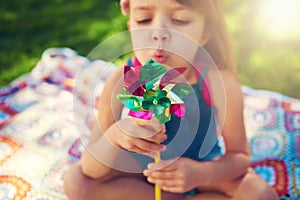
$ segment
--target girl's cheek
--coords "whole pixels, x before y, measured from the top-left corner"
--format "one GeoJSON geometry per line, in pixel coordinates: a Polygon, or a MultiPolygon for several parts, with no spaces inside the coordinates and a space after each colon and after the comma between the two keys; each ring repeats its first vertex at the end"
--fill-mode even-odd
{"type": "Polygon", "coordinates": [[[144,50],[139,50],[135,51],[135,55],[141,64],[145,64],[151,57],[151,55],[146,49],[144,50]]]}

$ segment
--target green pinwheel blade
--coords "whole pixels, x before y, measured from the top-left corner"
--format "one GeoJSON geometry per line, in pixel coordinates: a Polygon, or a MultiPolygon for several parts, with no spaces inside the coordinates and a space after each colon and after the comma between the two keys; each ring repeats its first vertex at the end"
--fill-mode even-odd
{"type": "Polygon", "coordinates": [[[157,96],[159,99],[164,98],[166,97],[167,93],[165,90],[158,90],[156,91],[157,95],[157,96]]]}
{"type": "Polygon", "coordinates": [[[150,110],[153,105],[152,101],[150,101],[144,100],[142,103],[142,108],[145,110],[150,110]]]}
{"type": "Polygon", "coordinates": [[[146,90],[148,90],[152,89],[155,83],[161,79],[161,78],[167,71],[166,67],[161,64],[150,59],[142,68],[140,74],[140,81],[142,82],[146,82],[146,90]]]}
{"type": "Polygon", "coordinates": [[[183,83],[177,83],[179,84],[175,84],[173,88],[170,90],[180,98],[182,99],[191,93],[193,90],[191,86],[187,84],[183,83]]]}
{"type": "Polygon", "coordinates": [[[146,91],[143,96],[144,98],[144,102],[143,100],[142,105],[143,109],[147,110],[151,109],[152,106],[155,106],[159,104],[161,106],[165,108],[166,108],[170,107],[171,103],[171,101],[167,96],[167,92],[163,90],[152,91],[150,90],[151,91],[146,91]]]}
{"type": "Polygon", "coordinates": [[[150,107],[150,111],[156,116],[158,116],[165,112],[165,108],[163,106],[156,104],[158,105],[153,105],[150,107]]]}
{"type": "Polygon", "coordinates": [[[159,104],[165,108],[167,108],[171,106],[171,100],[168,98],[160,98],[158,102],[159,104]]]}
{"type": "Polygon", "coordinates": [[[166,98],[167,92],[164,90],[159,90],[155,91],[149,90],[151,91],[146,91],[143,96],[145,100],[152,100],[154,98],[160,99],[162,98],[166,98]]]}
{"type": "Polygon", "coordinates": [[[143,96],[145,100],[152,100],[152,99],[157,97],[158,95],[156,91],[153,91],[149,90],[151,91],[146,91],[143,95],[143,96]]]}
{"type": "Polygon", "coordinates": [[[150,109],[153,114],[158,120],[161,123],[159,124],[163,124],[169,121],[170,120],[170,116],[166,116],[166,110],[163,106],[159,105],[154,105],[156,106],[152,106],[151,109],[150,109]]]}
{"type": "Polygon", "coordinates": [[[118,93],[116,97],[121,101],[121,102],[124,106],[131,110],[136,112],[139,111],[142,106],[142,99],[135,96],[131,94],[124,90],[119,94],[118,93]]]}
{"type": "Polygon", "coordinates": [[[154,116],[157,118],[160,123],[160,124],[164,124],[169,121],[170,121],[171,118],[168,116],[166,116],[164,112],[159,115],[154,116]]]}

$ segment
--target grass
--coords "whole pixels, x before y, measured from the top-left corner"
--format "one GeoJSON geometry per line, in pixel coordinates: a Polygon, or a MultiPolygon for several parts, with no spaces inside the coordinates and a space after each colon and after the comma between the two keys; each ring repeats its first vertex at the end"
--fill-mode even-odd
{"type": "Polygon", "coordinates": [[[121,31],[125,29],[125,19],[122,17],[118,8],[118,0],[93,0],[79,1],[71,0],[67,1],[61,0],[42,1],[36,0],[12,1],[5,0],[1,2],[0,11],[0,23],[2,28],[0,28],[0,86],[4,86],[22,74],[29,72],[39,60],[44,50],[53,47],[68,47],[73,49],[85,57],[97,44],[110,35],[121,31]]]}
{"type": "MultiPolygon", "coordinates": [[[[0,87],[7,85],[13,80],[21,75],[30,71],[40,59],[42,54],[47,48],[56,47],[68,47],[74,50],[80,55],[85,56],[98,44],[113,34],[126,30],[126,19],[121,14],[119,8],[119,0],[87,0],[83,1],[69,0],[53,0],[49,1],[35,0],[24,0],[20,1],[6,0],[2,0],[0,7],[0,87]]],[[[299,39],[281,42],[271,40],[262,34],[262,31],[255,28],[255,14],[256,9],[254,1],[246,1],[232,0],[230,1],[225,1],[225,9],[230,32],[233,37],[238,58],[238,68],[240,75],[243,84],[255,88],[264,89],[276,91],[292,97],[300,98],[300,72],[299,39]]]]}

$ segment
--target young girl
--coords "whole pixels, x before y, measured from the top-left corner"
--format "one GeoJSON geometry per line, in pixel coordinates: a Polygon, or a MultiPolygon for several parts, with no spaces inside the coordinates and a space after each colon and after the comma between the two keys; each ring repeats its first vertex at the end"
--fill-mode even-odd
{"type": "MultiPolygon", "coordinates": [[[[134,66],[143,65],[150,58],[169,67],[188,67],[182,75],[193,88],[198,102],[186,102],[186,111],[187,119],[192,111],[199,109],[201,113],[201,120],[195,122],[188,119],[182,122],[187,134],[192,134],[188,123],[193,123],[200,126],[195,132],[195,139],[181,156],[164,160],[158,164],[145,162],[145,156],[153,157],[154,152],[168,152],[170,139],[176,135],[179,121],[174,116],[157,134],[153,129],[136,125],[129,118],[121,119],[122,105],[114,96],[121,91],[122,86],[123,68],[118,69],[109,79],[99,100],[98,106],[100,111],[98,119],[103,133],[94,133],[79,163],[74,166],[66,173],[64,183],[66,195],[72,200],[79,199],[107,199],[154,200],[154,184],[158,185],[163,191],[163,200],[190,199],[205,199],[272,200],[278,198],[272,188],[250,169],[250,154],[243,122],[243,95],[241,91],[241,86],[237,78],[234,61],[225,27],[225,23],[221,11],[221,0],[121,0],[122,13],[129,15],[128,28],[132,31],[142,28],[156,28],[148,35],[142,35],[149,41],[155,43],[156,49],[150,48],[135,50],[135,58],[129,63],[134,66]],[[190,62],[178,55],[163,49],[170,43],[175,43],[172,30],[185,35],[195,41],[206,50],[216,64],[219,70],[207,68],[199,74],[190,62]],[[199,152],[209,126],[213,126],[211,130],[218,129],[224,140],[226,152],[222,155],[218,143],[211,147],[207,155],[199,156],[199,152]],[[220,86],[216,79],[220,75],[224,85],[220,86]],[[138,171],[146,166],[142,173],[129,173],[138,171]],[[225,91],[224,97],[219,96],[225,91]],[[216,121],[211,122],[208,118],[216,121]],[[210,116],[216,114],[215,118],[210,116]]],[[[140,38],[137,34],[132,34],[133,43],[140,38]]],[[[196,53],[191,50],[191,54],[196,53]]]]}

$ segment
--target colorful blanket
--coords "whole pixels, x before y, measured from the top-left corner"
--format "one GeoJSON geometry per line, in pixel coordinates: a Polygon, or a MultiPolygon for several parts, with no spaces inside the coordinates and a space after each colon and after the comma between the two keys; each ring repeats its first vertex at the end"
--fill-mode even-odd
{"type": "MultiPolygon", "coordinates": [[[[90,113],[86,113],[85,110],[94,111],[93,97],[87,88],[94,88],[93,93],[97,95],[101,95],[101,89],[107,77],[114,69],[111,64],[101,61],[90,61],[84,57],[78,55],[73,50],[64,48],[45,50],[40,60],[32,72],[19,78],[6,87],[0,89],[0,199],[7,200],[35,199],[47,200],[67,199],[63,191],[63,175],[70,166],[79,160],[82,151],[90,133],[89,128],[94,123],[90,113]],[[81,75],[76,81],[83,85],[82,89],[73,91],[75,78],[79,70],[81,75]],[[101,73],[100,77],[95,79],[98,85],[96,88],[91,77],[101,73]],[[77,123],[81,123],[79,131],[77,123]]],[[[282,199],[300,199],[300,101],[274,92],[251,89],[243,86],[245,101],[245,122],[252,153],[252,165],[256,172],[270,184],[275,189],[282,199]]]]}

